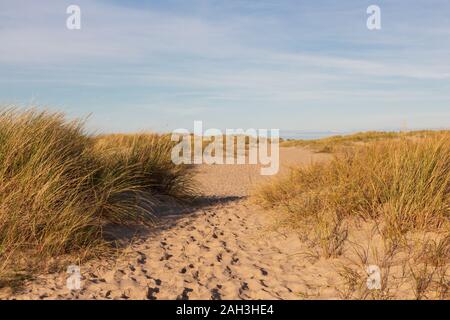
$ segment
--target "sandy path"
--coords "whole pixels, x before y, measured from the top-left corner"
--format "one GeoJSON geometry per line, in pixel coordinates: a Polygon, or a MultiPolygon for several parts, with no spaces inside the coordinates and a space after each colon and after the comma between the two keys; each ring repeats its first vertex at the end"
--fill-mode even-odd
{"type": "MultiPolygon", "coordinates": [[[[41,276],[25,285],[24,292],[13,297],[21,299],[65,299],[69,298],[90,299],[296,299],[310,297],[335,298],[334,275],[326,271],[330,264],[319,261],[313,264],[307,262],[301,253],[306,249],[296,234],[281,234],[270,229],[272,215],[249,203],[246,197],[254,184],[262,179],[256,166],[245,165],[241,166],[199,166],[197,177],[205,197],[214,200],[188,214],[165,217],[163,230],[155,230],[129,247],[123,255],[113,261],[93,261],[81,266],[82,287],[80,291],[69,291],[66,287],[66,274],[51,274],[41,276]]],[[[321,159],[321,156],[301,149],[291,148],[281,150],[281,159],[284,167],[294,164],[305,164],[321,159]]]]}

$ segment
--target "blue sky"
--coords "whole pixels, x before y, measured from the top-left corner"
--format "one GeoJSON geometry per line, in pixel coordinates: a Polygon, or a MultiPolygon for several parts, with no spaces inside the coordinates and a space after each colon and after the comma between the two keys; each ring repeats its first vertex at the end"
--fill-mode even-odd
{"type": "Polygon", "coordinates": [[[8,1],[0,0],[0,104],[35,105],[65,111],[70,117],[90,115],[88,127],[100,132],[145,130],[168,131],[177,128],[192,128],[194,120],[203,120],[205,127],[230,128],[275,128],[308,131],[340,131],[409,128],[450,128],[450,2],[446,0],[348,1],[188,0],[143,1],[71,0],[8,1]],[[71,4],[80,5],[82,12],[82,29],[77,31],[66,30],[66,7],[71,4]],[[382,31],[369,31],[366,27],[366,9],[373,3],[381,7],[382,31]]]}

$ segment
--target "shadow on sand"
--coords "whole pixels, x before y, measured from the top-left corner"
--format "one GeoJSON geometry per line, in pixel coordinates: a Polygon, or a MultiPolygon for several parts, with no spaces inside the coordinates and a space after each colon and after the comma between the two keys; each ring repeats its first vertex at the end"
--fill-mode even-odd
{"type": "Polygon", "coordinates": [[[210,196],[200,196],[188,203],[179,202],[169,199],[165,199],[151,208],[154,216],[152,223],[147,225],[143,224],[138,224],[126,226],[122,225],[107,225],[104,227],[105,239],[114,243],[116,247],[121,248],[125,247],[133,243],[139,243],[150,237],[153,237],[176,226],[180,219],[184,218],[214,207],[245,199],[247,197],[241,196],[211,197],[210,196]]]}

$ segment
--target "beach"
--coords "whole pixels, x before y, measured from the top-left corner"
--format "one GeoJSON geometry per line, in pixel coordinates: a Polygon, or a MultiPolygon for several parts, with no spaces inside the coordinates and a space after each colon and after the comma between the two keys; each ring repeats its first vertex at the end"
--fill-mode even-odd
{"type": "MultiPolygon", "coordinates": [[[[181,206],[170,208],[161,218],[160,227],[139,231],[139,235],[116,259],[91,261],[80,266],[82,278],[80,290],[69,290],[66,285],[68,275],[64,272],[37,276],[35,280],[27,281],[19,294],[6,293],[8,298],[25,299],[297,299],[310,296],[325,298],[337,298],[333,288],[334,277],[327,273],[327,263],[310,265],[300,253],[306,248],[295,232],[282,233],[272,228],[273,214],[258,207],[249,201],[248,197],[256,183],[268,178],[260,176],[257,165],[199,165],[195,170],[203,198],[198,208],[181,206]]],[[[323,155],[299,148],[281,148],[282,175],[290,165],[300,164],[305,165],[326,159],[329,155],[323,155]]]]}

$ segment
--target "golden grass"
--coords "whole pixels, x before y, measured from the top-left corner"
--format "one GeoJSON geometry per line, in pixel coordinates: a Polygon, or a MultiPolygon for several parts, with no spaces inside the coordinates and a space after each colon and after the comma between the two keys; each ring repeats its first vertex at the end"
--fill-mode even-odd
{"type": "Polygon", "coordinates": [[[259,188],[254,196],[255,202],[264,207],[274,209],[277,213],[279,226],[293,228],[301,232],[314,257],[338,258],[350,260],[337,270],[337,276],[341,279],[343,287],[337,288],[343,299],[393,299],[405,295],[417,299],[450,299],[450,131],[416,135],[408,135],[365,143],[355,147],[343,149],[328,163],[314,164],[305,168],[293,168],[289,175],[277,178],[259,188]],[[380,290],[368,290],[366,283],[368,276],[366,269],[371,264],[379,265],[382,277],[380,290]],[[362,226],[369,226],[373,233],[370,237],[357,237],[362,226]],[[375,236],[377,241],[369,240],[375,236]],[[369,241],[366,249],[365,242],[369,241]]]}
{"type": "Polygon", "coordinates": [[[110,136],[93,137],[86,134],[80,121],[66,121],[63,114],[33,110],[19,111],[14,108],[0,111],[0,273],[40,267],[39,263],[53,257],[69,254],[85,254],[105,244],[103,226],[107,223],[127,224],[148,221],[153,216],[149,204],[157,202],[159,194],[180,198],[191,196],[190,174],[186,167],[173,165],[170,159],[171,143],[169,137],[156,135],[110,136]]]}
{"type": "Polygon", "coordinates": [[[139,134],[112,134],[99,136],[95,138],[94,152],[103,162],[109,172],[126,168],[127,174],[133,176],[134,181],[140,188],[157,196],[164,195],[171,196],[180,200],[189,200],[196,192],[192,183],[192,171],[188,166],[180,165],[173,165],[171,158],[171,154],[174,144],[171,140],[169,135],[161,135],[149,133],[143,133],[139,134]]]}
{"type": "Polygon", "coordinates": [[[261,187],[255,197],[259,203],[266,207],[283,208],[288,214],[290,225],[301,227],[307,222],[312,222],[328,235],[332,234],[347,217],[357,217],[376,220],[383,225],[384,236],[391,239],[398,239],[410,230],[430,230],[442,228],[448,225],[450,217],[450,133],[440,133],[442,134],[415,140],[403,138],[376,142],[350,150],[336,156],[331,162],[324,164],[314,164],[307,168],[293,169],[288,177],[281,178],[261,187]]]}
{"type": "Polygon", "coordinates": [[[435,233],[415,232],[409,240],[416,239],[403,246],[399,244],[388,243],[372,238],[381,236],[374,228],[374,233],[363,241],[350,243],[347,247],[355,254],[347,253],[345,263],[341,263],[336,270],[341,282],[337,289],[343,299],[418,299],[435,299],[448,300],[450,296],[450,235],[448,230],[441,233],[435,233]],[[381,286],[377,291],[367,287],[368,271],[368,265],[379,266],[381,286]]]}
{"type": "Polygon", "coordinates": [[[390,132],[374,131],[362,132],[346,135],[338,135],[320,139],[306,140],[287,140],[280,143],[280,147],[307,147],[317,152],[327,153],[331,153],[343,148],[376,141],[397,139],[404,138],[422,138],[438,136],[450,132],[443,130],[440,131],[424,130],[412,131],[400,132],[394,131],[390,132]]]}

